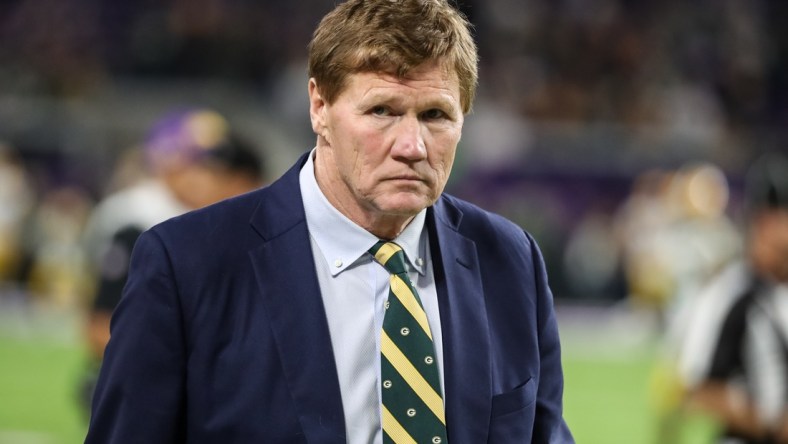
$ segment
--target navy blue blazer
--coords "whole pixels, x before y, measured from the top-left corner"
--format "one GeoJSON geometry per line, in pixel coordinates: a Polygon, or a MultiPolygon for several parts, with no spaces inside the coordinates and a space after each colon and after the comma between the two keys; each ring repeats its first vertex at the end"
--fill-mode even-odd
{"type": "MultiPolygon", "coordinates": [[[[297,175],[305,156],[291,170],[270,186],[164,222],[141,235],[134,249],[127,286],[112,319],[111,335],[93,402],[93,411],[86,443],[346,443],[342,403],[329,332],[313,260],[297,175]]],[[[534,240],[513,223],[445,194],[428,212],[427,225],[430,236],[443,336],[446,419],[451,444],[508,443],[573,443],[562,415],[563,382],[558,333],[542,258],[534,240]]]]}

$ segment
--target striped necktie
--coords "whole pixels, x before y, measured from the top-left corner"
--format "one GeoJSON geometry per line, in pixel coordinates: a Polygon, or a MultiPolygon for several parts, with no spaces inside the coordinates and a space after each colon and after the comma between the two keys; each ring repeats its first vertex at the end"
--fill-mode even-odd
{"type": "Polygon", "coordinates": [[[387,301],[381,337],[382,419],[385,443],[424,443],[443,444],[447,443],[443,400],[441,396],[440,382],[431,331],[420,299],[407,274],[404,251],[397,244],[380,241],[368,251],[391,273],[389,297],[387,301]]]}

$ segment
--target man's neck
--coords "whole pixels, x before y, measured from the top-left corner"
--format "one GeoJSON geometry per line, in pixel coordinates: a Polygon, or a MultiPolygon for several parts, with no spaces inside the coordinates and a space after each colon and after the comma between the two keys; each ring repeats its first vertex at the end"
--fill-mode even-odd
{"type": "MultiPolygon", "coordinates": [[[[314,173],[317,184],[323,194],[331,205],[346,217],[380,239],[385,240],[395,239],[408,226],[415,216],[404,214],[380,214],[371,209],[366,211],[358,205],[346,205],[344,200],[339,197],[336,192],[337,189],[347,188],[347,186],[325,170],[326,166],[314,157],[314,173]]],[[[351,194],[352,190],[346,190],[351,194]]]]}

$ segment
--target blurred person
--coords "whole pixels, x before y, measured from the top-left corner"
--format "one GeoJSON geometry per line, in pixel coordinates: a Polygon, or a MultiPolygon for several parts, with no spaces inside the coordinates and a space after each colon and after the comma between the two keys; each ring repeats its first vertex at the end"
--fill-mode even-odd
{"type": "Polygon", "coordinates": [[[626,276],[629,295],[635,305],[657,308],[663,305],[668,293],[663,282],[665,273],[660,266],[652,265],[654,255],[651,251],[654,237],[677,219],[675,212],[669,205],[668,192],[674,171],[656,169],[645,171],[635,178],[631,191],[616,212],[613,222],[614,226],[615,238],[619,240],[624,271],[626,276]]]}
{"type": "Polygon", "coordinates": [[[615,232],[613,218],[604,208],[593,208],[581,217],[579,221],[569,235],[562,259],[567,291],[586,302],[600,302],[620,299],[625,295],[626,291],[621,269],[620,247],[615,232]]]}
{"type": "Polygon", "coordinates": [[[639,309],[647,309],[643,313],[648,316],[650,330],[659,341],[658,355],[650,376],[650,398],[657,414],[658,442],[678,442],[678,436],[686,422],[682,405],[682,384],[676,369],[676,354],[687,327],[686,314],[700,288],[705,285],[733,258],[740,253],[740,238],[727,213],[729,198],[728,180],[718,166],[708,162],[686,164],[675,170],[650,171],[639,177],[631,195],[619,212],[616,223],[624,260],[623,264],[632,306],[639,309]]]}
{"type": "Polygon", "coordinates": [[[91,286],[89,263],[81,242],[81,237],[94,204],[93,200],[84,189],[73,185],[56,185],[44,191],[26,221],[22,236],[28,258],[21,276],[25,291],[31,302],[37,303],[42,308],[55,308],[69,311],[78,309],[82,295],[90,292],[91,286]]]}
{"type": "Polygon", "coordinates": [[[696,295],[700,289],[728,263],[741,253],[741,242],[739,234],[727,213],[730,191],[728,181],[722,170],[715,164],[708,162],[694,162],[683,165],[678,171],[671,186],[671,203],[678,207],[677,213],[681,216],[670,227],[667,237],[659,239],[671,242],[675,247],[670,258],[673,289],[666,308],[669,324],[683,305],[696,295]]]}
{"type": "MultiPolygon", "coordinates": [[[[203,109],[189,109],[184,111],[175,111],[159,120],[151,130],[142,152],[150,174],[128,184],[105,198],[95,209],[86,238],[96,262],[97,276],[96,293],[89,308],[87,331],[91,363],[83,391],[85,406],[89,407],[93,387],[106,345],[109,340],[111,315],[120,300],[127,277],[129,258],[136,240],[143,231],[168,218],[253,190],[263,184],[264,167],[261,155],[232,132],[226,119],[214,111],[203,109]]],[[[125,158],[118,169],[121,183],[136,175],[129,172],[128,161],[134,164],[135,158],[125,158]]]]}
{"type": "Polygon", "coordinates": [[[136,243],[124,295],[112,318],[112,331],[96,393],[87,443],[250,443],[320,442],[327,443],[450,442],[573,443],[562,415],[563,382],[558,331],[542,257],[533,238],[511,222],[444,193],[465,117],[471,110],[477,78],[477,52],[466,18],[444,0],[351,0],[338,5],[319,23],[309,47],[309,104],[316,145],[277,181],[265,188],[170,220],[145,232],[136,243]]]}
{"type": "Polygon", "coordinates": [[[0,142],[0,284],[13,282],[18,280],[24,260],[24,247],[21,241],[23,225],[35,203],[35,194],[30,182],[26,169],[11,147],[0,142]]]}
{"type": "Polygon", "coordinates": [[[729,187],[725,175],[715,164],[705,163],[688,163],[675,171],[649,171],[638,180],[632,194],[622,206],[617,216],[617,230],[623,252],[624,266],[631,299],[636,306],[645,307],[655,312],[659,332],[664,333],[673,323],[673,318],[681,306],[725,264],[739,253],[740,243],[737,231],[726,213],[729,197],[729,187]]]}
{"type": "Polygon", "coordinates": [[[720,443],[788,443],[788,160],[784,155],[768,154],[758,160],[748,172],[745,189],[746,223],[745,232],[746,256],[728,267],[699,294],[689,315],[678,362],[679,371],[688,392],[688,406],[713,414],[724,427],[720,443]]]}

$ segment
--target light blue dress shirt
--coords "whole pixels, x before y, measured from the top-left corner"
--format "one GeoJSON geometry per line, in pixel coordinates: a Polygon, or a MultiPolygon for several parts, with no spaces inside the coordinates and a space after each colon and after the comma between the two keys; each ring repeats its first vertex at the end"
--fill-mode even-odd
{"type": "MultiPolygon", "coordinates": [[[[331,205],[318,186],[314,173],[314,150],[300,172],[300,186],[317,274],[327,318],[338,374],[346,425],[347,442],[351,444],[382,444],[380,398],[380,335],[389,287],[389,273],[367,252],[379,239],[347,218],[331,205]]],[[[422,301],[433,336],[440,378],[443,387],[443,365],[442,338],[438,304],[432,264],[430,259],[428,236],[425,226],[426,209],[419,213],[394,241],[401,246],[407,257],[410,276],[422,301]]]]}

